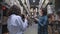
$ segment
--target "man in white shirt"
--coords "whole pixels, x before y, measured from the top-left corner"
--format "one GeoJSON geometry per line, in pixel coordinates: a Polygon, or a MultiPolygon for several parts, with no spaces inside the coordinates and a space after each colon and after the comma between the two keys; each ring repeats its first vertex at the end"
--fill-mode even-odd
{"type": "Polygon", "coordinates": [[[12,10],[10,15],[7,21],[7,26],[9,33],[10,34],[24,34],[24,31],[27,27],[27,22],[28,22],[26,18],[25,19],[23,23],[22,18],[22,17],[18,15],[22,13],[19,13],[18,9],[17,11],[17,6],[15,4],[13,7],[12,5],[12,10]]]}

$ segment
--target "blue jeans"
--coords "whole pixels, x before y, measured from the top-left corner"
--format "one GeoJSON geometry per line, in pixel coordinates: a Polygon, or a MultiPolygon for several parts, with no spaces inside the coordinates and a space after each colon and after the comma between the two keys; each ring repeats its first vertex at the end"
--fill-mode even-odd
{"type": "Polygon", "coordinates": [[[47,27],[43,27],[41,26],[39,27],[38,28],[38,34],[48,34],[48,30],[47,27]]]}

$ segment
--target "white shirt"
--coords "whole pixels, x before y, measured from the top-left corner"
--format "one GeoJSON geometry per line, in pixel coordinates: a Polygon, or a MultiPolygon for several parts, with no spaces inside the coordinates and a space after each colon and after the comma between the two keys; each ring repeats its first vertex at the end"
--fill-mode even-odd
{"type": "Polygon", "coordinates": [[[27,20],[25,18],[25,22],[23,22],[20,16],[13,14],[8,18],[7,24],[8,26],[7,27],[9,31],[9,34],[22,34],[26,28],[27,26],[27,20]]]}

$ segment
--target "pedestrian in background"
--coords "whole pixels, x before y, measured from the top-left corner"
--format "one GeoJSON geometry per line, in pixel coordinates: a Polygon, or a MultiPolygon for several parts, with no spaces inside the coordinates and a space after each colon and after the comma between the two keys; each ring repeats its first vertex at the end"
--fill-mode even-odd
{"type": "Polygon", "coordinates": [[[24,22],[23,22],[21,14],[20,8],[15,5],[14,5],[10,8],[9,12],[10,10],[9,15],[9,17],[7,21],[7,26],[9,33],[10,34],[24,34],[24,31],[27,26],[27,19],[25,18],[24,22]]]}
{"type": "Polygon", "coordinates": [[[55,29],[56,29],[54,24],[56,23],[55,16],[53,12],[52,14],[48,14],[48,23],[49,21],[48,30],[49,34],[54,34],[55,29]]]}
{"type": "Polygon", "coordinates": [[[42,10],[40,11],[38,19],[39,19],[38,22],[38,34],[48,34],[48,22],[47,11],[43,10],[45,9],[40,9],[42,10]]]}

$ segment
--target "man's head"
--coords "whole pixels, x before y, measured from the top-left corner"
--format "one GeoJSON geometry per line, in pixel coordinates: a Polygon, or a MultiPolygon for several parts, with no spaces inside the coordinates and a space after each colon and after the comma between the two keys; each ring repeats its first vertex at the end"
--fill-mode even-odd
{"type": "Polygon", "coordinates": [[[47,13],[47,11],[43,9],[40,9],[40,14],[42,15],[46,15],[47,13]]]}

